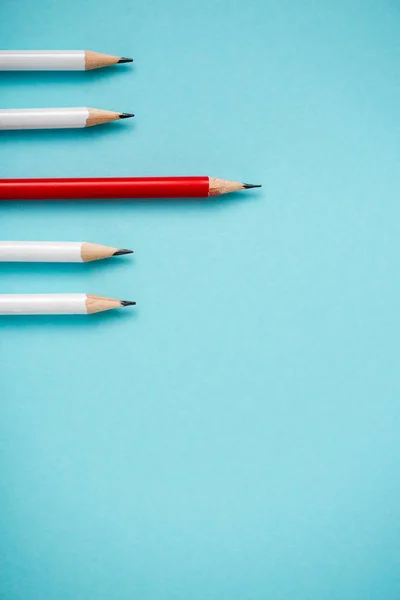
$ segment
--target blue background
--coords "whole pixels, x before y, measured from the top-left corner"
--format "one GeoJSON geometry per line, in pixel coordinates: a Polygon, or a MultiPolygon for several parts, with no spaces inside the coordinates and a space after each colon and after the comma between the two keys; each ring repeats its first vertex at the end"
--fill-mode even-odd
{"type": "Polygon", "coordinates": [[[135,57],[135,65],[87,73],[1,73],[0,80],[1,107],[90,106],[135,112],[135,119],[88,130],[1,133],[0,174],[4,177],[171,175],[208,175],[265,184],[262,189],[211,202],[3,203],[0,207],[0,227],[2,239],[83,240],[135,248],[135,256],[86,265],[0,265],[0,292],[88,292],[138,300],[137,308],[94,317],[0,318],[0,597],[8,600],[193,599],[397,600],[400,596],[399,279],[400,190],[398,169],[400,128],[399,43],[400,5],[397,0],[280,0],[170,0],[84,0],[1,0],[0,37],[3,48],[90,49],[135,57]]]}

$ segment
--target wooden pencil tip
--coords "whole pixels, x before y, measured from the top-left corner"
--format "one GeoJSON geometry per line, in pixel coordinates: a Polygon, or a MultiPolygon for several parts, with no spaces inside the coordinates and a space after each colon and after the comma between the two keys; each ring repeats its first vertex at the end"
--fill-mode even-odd
{"type": "Polygon", "coordinates": [[[119,116],[120,119],[124,119],[133,117],[136,116],[132,113],[120,113],[119,116]]]}
{"type": "Polygon", "coordinates": [[[115,252],[114,252],[113,256],[118,256],[130,254],[135,252],[134,251],[129,249],[119,249],[115,252]]]}
{"type": "Polygon", "coordinates": [[[243,187],[244,189],[259,188],[263,186],[260,184],[253,184],[243,183],[243,187]]]}
{"type": "Polygon", "coordinates": [[[129,306],[136,305],[136,302],[134,301],[120,301],[122,306],[124,307],[129,306]]]}
{"type": "Polygon", "coordinates": [[[133,59],[132,58],[122,57],[118,60],[119,65],[120,64],[133,62],[133,59]]]}

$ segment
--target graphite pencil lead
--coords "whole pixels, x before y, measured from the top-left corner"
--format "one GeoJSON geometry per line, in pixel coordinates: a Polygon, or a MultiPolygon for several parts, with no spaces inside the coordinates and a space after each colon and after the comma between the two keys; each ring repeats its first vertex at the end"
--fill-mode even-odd
{"type": "Polygon", "coordinates": [[[134,301],[120,301],[122,306],[124,307],[129,306],[136,305],[136,302],[134,301]]]}
{"type": "Polygon", "coordinates": [[[134,251],[129,249],[119,249],[115,252],[114,252],[113,256],[118,256],[130,254],[135,252],[134,251]]]}
{"type": "Polygon", "coordinates": [[[119,116],[120,119],[130,118],[136,116],[132,113],[120,113],[119,116]]]}
{"type": "Polygon", "coordinates": [[[123,63],[128,63],[133,62],[133,58],[121,57],[118,62],[118,63],[122,64],[123,63]]]}
{"type": "Polygon", "coordinates": [[[253,184],[243,183],[243,187],[244,189],[259,188],[263,186],[260,184],[253,184]]]}

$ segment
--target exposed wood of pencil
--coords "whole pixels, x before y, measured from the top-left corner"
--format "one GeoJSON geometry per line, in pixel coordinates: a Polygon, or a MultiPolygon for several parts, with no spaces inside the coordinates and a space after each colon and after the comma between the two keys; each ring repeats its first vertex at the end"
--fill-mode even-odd
{"type": "Polygon", "coordinates": [[[86,308],[88,314],[93,314],[119,308],[126,306],[135,305],[136,303],[134,302],[117,300],[115,299],[97,296],[88,294],[86,300],[86,308]]]}
{"type": "Polygon", "coordinates": [[[83,242],[81,249],[81,255],[83,262],[89,262],[121,255],[133,253],[131,252],[133,251],[124,249],[105,246],[88,242],[83,242]]]}
{"type": "Polygon", "coordinates": [[[248,184],[226,180],[210,177],[209,180],[209,196],[211,197],[244,190],[257,187],[262,187],[258,185],[248,184]]]}
{"type": "Polygon", "coordinates": [[[122,113],[111,111],[92,108],[88,108],[89,114],[85,127],[89,127],[94,126],[114,121],[119,120],[122,113]]]}
{"type": "Polygon", "coordinates": [[[128,62],[128,59],[123,59],[123,57],[110,55],[105,54],[86,50],[85,53],[85,70],[91,70],[114,65],[120,62],[128,62]]]}

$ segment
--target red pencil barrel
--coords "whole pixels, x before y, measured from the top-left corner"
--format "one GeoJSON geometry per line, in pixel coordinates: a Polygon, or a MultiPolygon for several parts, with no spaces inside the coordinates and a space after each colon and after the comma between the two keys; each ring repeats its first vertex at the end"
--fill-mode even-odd
{"type": "Polygon", "coordinates": [[[135,198],[139,199],[162,198],[193,198],[208,197],[209,189],[209,177],[159,177],[149,178],[141,177],[139,178],[96,178],[74,179],[0,179],[0,200],[41,200],[74,199],[114,199],[135,198]]]}

